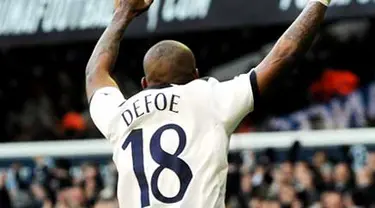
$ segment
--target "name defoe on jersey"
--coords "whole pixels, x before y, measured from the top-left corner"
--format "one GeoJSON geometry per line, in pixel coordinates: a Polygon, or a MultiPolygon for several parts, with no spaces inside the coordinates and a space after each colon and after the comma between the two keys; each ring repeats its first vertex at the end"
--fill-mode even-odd
{"type": "Polygon", "coordinates": [[[130,126],[134,120],[135,119],[140,117],[151,112],[154,110],[163,111],[167,110],[174,113],[178,113],[180,112],[176,109],[179,103],[180,97],[181,96],[173,94],[169,95],[169,96],[163,93],[159,93],[155,95],[150,94],[145,96],[144,95],[144,99],[137,99],[132,103],[131,108],[126,109],[122,114],[123,119],[124,119],[127,126],[130,126]],[[141,108],[141,105],[145,106],[143,107],[145,108],[141,108]]]}

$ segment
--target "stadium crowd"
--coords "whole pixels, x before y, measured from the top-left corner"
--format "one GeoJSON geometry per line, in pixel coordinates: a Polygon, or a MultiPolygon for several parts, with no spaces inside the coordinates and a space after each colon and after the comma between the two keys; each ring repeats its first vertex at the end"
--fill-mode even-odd
{"type": "MultiPolygon", "coordinates": [[[[83,43],[1,49],[0,54],[1,67],[7,71],[0,78],[0,102],[4,107],[0,109],[0,131],[2,135],[0,142],[71,139],[101,137],[100,133],[95,128],[89,116],[84,90],[84,70],[95,42],[81,42],[83,43]]],[[[260,130],[267,131],[271,129],[261,126],[262,120],[268,116],[277,115],[284,115],[320,102],[326,102],[336,95],[346,95],[359,87],[364,86],[374,80],[375,74],[373,70],[368,70],[375,64],[370,52],[374,43],[375,23],[359,22],[327,26],[312,49],[303,62],[275,87],[278,91],[270,94],[264,103],[263,108],[252,122],[246,122],[247,126],[240,131],[260,130]],[[290,100],[290,102],[277,102],[280,100],[290,100]],[[280,103],[276,106],[272,104],[276,102],[280,103]],[[336,85],[345,85],[342,87],[336,85]]],[[[281,33],[286,28],[277,26],[268,28],[248,29],[221,31],[222,36],[213,32],[199,33],[199,39],[191,38],[191,34],[180,35],[175,38],[190,46],[196,55],[197,63],[202,76],[210,75],[210,70],[215,66],[219,66],[249,53],[253,54],[250,59],[248,68],[260,61],[269,50],[277,34],[281,33]]],[[[126,47],[122,48],[114,73],[125,96],[129,97],[140,89],[139,81],[143,74],[141,69],[143,56],[147,50],[158,39],[146,40],[123,40],[126,47]]]]}
{"type": "MultiPolygon", "coordinates": [[[[305,154],[308,150],[296,144],[283,154],[285,159],[281,160],[280,153],[271,149],[258,153],[248,151],[229,154],[229,168],[227,186],[227,208],[297,208],[308,207],[315,208],[343,208],[366,207],[370,208],[375,206],[375,152],[364,155],[362,164],[355,160],[342,149],[341,153],[330,156],[329,152],[313,150],[311,157],[305,154]]],[[[53,160],[39,157],[34,159],[34,166],[31,171],[24,171],[25,167],[18,163],[14,163],[10,168],[1,172],[0,177],[0,208],[91,208],[116,208],[116,169],[112,163],[98,165],[91,162],[85,162],[74,167],[69,160],[63,159],[53,160]]]]}
{"type": "MultiPolygon", "coordinates": [[[[0,61],[6,72],[0,78],[0,101],[5,107],[0,109],[0,131],[2,135],[0,142],[94,138],[102,137],[91,121],[84,92],[84,69],[93,47],[93,42],[59,46],[0,50],[0,61]]],[[[348,156],[340,157],[327,151],[314,150],[310,156],[305,155],[305,149],[296,145],[291,148],[285,157],[280,157],[275,149],[256,153],[249,151],[230,154],[226,199],[228,208],[282,208],[315,207],[334,208],[375,207],[375,153],[368,153],[365,164],[359,165],[348,156]]],[[[17,208],[114,208],[118,206],[116,200],[116,188],[117,172],[112,162],[103,163],[86,161],[77,164],[77,160],[35,157],[31,166],[15,162],[0,171],[0,208],[12,207],[17,208]]],[[[374,43],[375,24],[372,24],[363,36],[358,36],[358,30],[350,32],[345,25],[341,29],[342,39],[331,36],[317,43],[300,67],[307,70],[297,70],[278,88],[279,92],[271,96],[274,101],[287,100],[291,102],[268,102],[273,108],[264,107],[272,113],[285,114],[312,104],[330,99],[338,94],[332,88],[332,81],[324,82],[324,69],[329,66],[338,69],[350,69],[350,86],[349,92],[374,80],[374,72],[368,68],[374,66],[373,54],[368,52],[372,50],[374,43]],[[329,86],[329,92],[321,94],[329,86]]],[[[267,32],[264,28],[258,33],[246,30],[236,33],[219,36],[214,33],[203,35],[198,39],[193,38],[188,34],[185,42],[196,52],[199,65],[206,76],[206,70],[216,65],[223,64],[246,53],[257,51],[254,56],[259,58],[264,55],[263,46],[274,39],[274,35],[270,38],[265,34],[275,34],[275,31],[267,32]]],[[[127,60],[120,58],[118,66],[124,72],[115,71],[116,77],[124,78],[125,70],[131,80],[121,80],[120,85],[127,97],[140,89],[135,82],[143,75],[137,66],[141,66],[141,57],[150,44],[142,41],[124,41],[130,49],[120,52],[129,58],[127,60]]],[[[239,131],[254,131],[252,123],[246,119],[245,126],[240,126],[239,131]]],[[[340,27],[332,27],[331,31],[340,31],[340,27]]],[[[267,127],[255,130],[268,131],[267,127]]]]}

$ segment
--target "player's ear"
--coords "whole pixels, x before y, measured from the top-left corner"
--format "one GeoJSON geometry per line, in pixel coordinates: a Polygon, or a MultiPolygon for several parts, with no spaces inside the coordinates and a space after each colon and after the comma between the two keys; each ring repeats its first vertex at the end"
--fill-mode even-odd
{"type": "Polygon", "coordinates": [[[142,77],[141,81],[141,85],[143,89],[146,89],[148,86],[147,79],[146,81],[145,77],[142,77]]]}
{"type": "Polygon", "coordinates": [[[194,78],[197,79],[200,77],[199,74],[199,70],[197,68],[194,74],[194,78]]]}

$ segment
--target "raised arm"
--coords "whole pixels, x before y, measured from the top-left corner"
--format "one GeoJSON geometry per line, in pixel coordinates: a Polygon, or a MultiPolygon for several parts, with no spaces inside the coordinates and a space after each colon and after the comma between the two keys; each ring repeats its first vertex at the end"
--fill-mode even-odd
{"type": "Polygon", "coordinates": [[[259,90],[262,95],[268,86],[281,71],[290,67],[291,67],[293,63],[307,51],[311,45],[317,31],[324,18],[327,7],[331,0],[310,0],[310,1],[300,15],[281,37],[271,51],[261,63],[256,68],[257,79],[259,90]]]}
{"type": "Polygon", "coordinates": [[[118,87],[116,83],[111,77],[110,73],[116,61],[121,41],[126,28],[133,19],[144,11],[148,9],[152,2],[152,0],[116,0],[115,3],[116,8],[111,22],[99,40],[87,65],[86,70],[86,87],[87,99],[90,100],[95,91],[103,87],[118,87]]]}

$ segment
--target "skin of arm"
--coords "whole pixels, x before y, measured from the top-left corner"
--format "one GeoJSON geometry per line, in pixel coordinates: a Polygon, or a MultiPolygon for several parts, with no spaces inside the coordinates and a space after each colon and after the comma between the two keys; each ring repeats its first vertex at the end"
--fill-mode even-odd
{"type": "Polygon", "coordinates": [[[86,90],[87,98],[89,101],[95,92],[95,91],[103,87],[118,87],[118,86],[111,76],[110,73],[115,64],[119,51],[120,43],[127,27],[134,18],[148,9],[152,3],[152,1],[138,0],[116,0],[115,3],[116,8],[111,22],[102,35],[97,44],[91,56],[86,68],[86,90]]]}
{"type": "Polygon", "coordinates": [[[323,22],[327,7],[319,1],[310,1],[300,15],[280,38],[269,54],[266,57],[255,69],[257,76],[257,80],[260,94],[262,95],[270,84],[282,71],[291,67],[301,56],[305,54],[310,47],[321,23],[323,22]]]}

